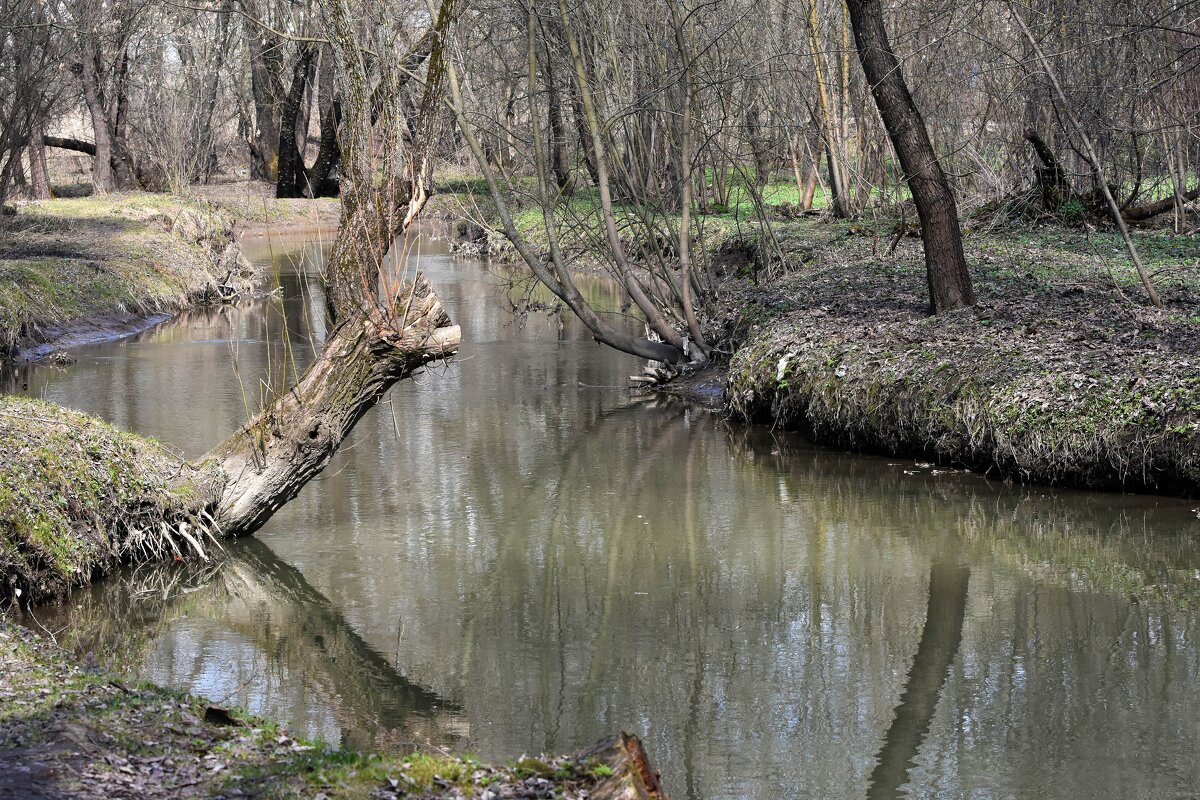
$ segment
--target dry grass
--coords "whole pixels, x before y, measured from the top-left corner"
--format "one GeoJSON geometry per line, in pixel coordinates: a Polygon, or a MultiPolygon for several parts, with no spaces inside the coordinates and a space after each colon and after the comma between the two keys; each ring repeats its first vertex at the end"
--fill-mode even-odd
{"type": "Polygon", "coordinates": [[[134,319],[160,313],[171,313],[215,295],[215,285],[231,273],[239,281],[249,276],[249,267],[235,245],[232,218],[209,204],[162,195],[134,194],[55,200],[22,205],[19,214],[0,223],[0,353],[47,340],[100,319],[134,319]]]}

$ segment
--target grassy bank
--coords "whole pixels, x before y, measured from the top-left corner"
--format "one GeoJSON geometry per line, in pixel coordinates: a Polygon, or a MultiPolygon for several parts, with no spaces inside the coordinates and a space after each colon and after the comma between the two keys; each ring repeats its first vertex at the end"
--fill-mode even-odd
{"type": "Polygon", "coordinates": [[[215,207],[237,222],[240,227],[287,225],[324,227],[337,226],[340,214],[340,201],[336,198],[301,199],[297,198],[275,198],[275,184],[258,181],[227,182],[193,187],[194,197],[215,207]]]}
{"type": "Polygon", "coordinates": [[[0,218],[0,356],[19,348],[41,356],[37,345],[59,339],[68,345],[100,336],[119,334],[140,321],[217,299],[217,284],[226,282],[243,291],[251,288],[252,271],[237,247],[236,232],[244,227],[289,225],[336,226],[340,209],[336,199],[304,200],[275,200],[273,187],[263,183],[244,182],[198,187],[187,197],[146,193],[68,198],[19,205],[16,216],[0,218]]]}
{"type": "Polygon", "coordinates": [[[157,443],[116,429],[95,418],[48,403],[15,396],[0,396],[0,576],[0,606],[15,600],[23,605],[58,597],[127,561],[183,555],[194,557],[213,548],[206,536],[201,489],[188,481],[187,466],[157,443]]]}
{"type": "Polygon", "coordinates": [[[244,284],[251,274],[234,241],[234,217],[205,202],[155,194],[130,194],[45,201],[22,205],[15,216],[0,219],[0,352],[27,347],[64,335],[111,328],[153,315],[170,313],[207,298],[216,299],[216,285],[226,278],[244,284]]]}
{"type": "Polygon", "coordinates": [[[757,284],[745,277],[729,286],[722,320],[731,355],[727,391],[731,409],[745,418],[801,429],[817,442],[858,450],[919,455],[1005,477],[1070,486],[1191,494],[1200,491],[1200,280],[1200,247],[1194,239],[1144,231],[1138,238],[1167,304],[1160,310],[1147,305],[1113,237],[1053,228],[968,233],[965,243],[980,302],[976,308],[930,318],[919,240],[905,241],[893,256],[885,256],[866,235],[824,233],[812,227],[790,231],[784,245],[805,255],[774,281],[757,284]]]}
{"type": "Polygon", "coordinates": [[[636,739],[617,738],[579,756],[523,758],[507,766],[488,766],[468,757],[417,753],[405,757],[358,753],[291,736],[277,725],[233,709],[217,708],[201,698],[170,692],[145,684],[130,684],[82,663],[0,615],[0,749],[0,796],[103,798],[257,797],[264,798],[315,797],[343,798],[466,797],[655,798],[632,765],[644,756],[636,739]]]}

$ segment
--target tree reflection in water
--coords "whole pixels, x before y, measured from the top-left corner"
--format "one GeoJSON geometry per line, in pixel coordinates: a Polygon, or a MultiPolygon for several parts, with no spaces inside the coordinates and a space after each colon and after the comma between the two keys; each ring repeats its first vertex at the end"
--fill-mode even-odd
{"type": "Polygon", "coordinates": [[[190,562],[147,565],[73,594],[68,605],[38,609],[37,624],[58,631],[61,644],[81,654],[89,653],[108,669],[138,671],[153,651],[172,647],[173,670],[188,669],[188,677],[173,684],[203,686],[201,673],[214,669],[207,644],[215,636],[236,638],[244,648],[253,648],[255,658],[244,654],[225,662],[262,664],[260,674],[225,676],[224,684],[234,679],[231,701],[254,708],[264,700],[263,680],[301,688],[303,694],[316,694],[335,721],[344,745],[359,748],[377,747],[402,752],[427,744],[452,747],[469,734],[459,705],[404,677],[384,656],[365,642],[326,597],[311,586],[300,571],[276,557],[267,545],[251,537],[229,545],[227,559],[212,563],[190,562]],[[199,636],[181,633],[189,628],[199,636]]]}
{"type": "Polygon", "coordinates": [[[927,614],[917,651],[908,674],[908,678],[870,779],[867,797],[871,800],[885,800],[902,796],[900,789],[907,781],[922,743],[929,729],[947,673],[959,649],[967,603],[970,568],[947,561],[935,561],[930,567],[927,614]]]}

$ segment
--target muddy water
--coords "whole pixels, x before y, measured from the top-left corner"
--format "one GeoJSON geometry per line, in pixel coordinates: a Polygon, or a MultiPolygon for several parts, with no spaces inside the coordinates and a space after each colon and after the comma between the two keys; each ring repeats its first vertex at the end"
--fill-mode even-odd
{"type": "MultiPolygon", "coordinates": [[[[329,470],[218,569],[190,562],[143,570],[77,593],[65,607],[40,611],[41,622],[81,649],[138,676],[251,708],[333,742],[407,750],[428,742],[496,759],[579,748],[621,728],[641,734],[675,798],[1010,797],[1193,797],[1200,784],[1200,527],[1191,502],[1019,488],[903,460],[846,456],[767,429],[730,426],[710,414],[673,403],[639,403],[614,388],[637,364],[596,345],[569,320],[513,317],[500,300],[511,295],[480,261],[456,260],[427,240],[415,254],[466,334],[460,358],[399,386],[362,421],[329,470]]],[[[317,243],[275,238],[253,242],[255,255],[279,268],[277,296],[188,317],[128,339],[82,348],[69,370],[34,369],[17,376],[13,387],[103,416],[195,455],[207,449],[259,402],[266,383],[301,367],[324,332],[317,243]]],[[[611,296],[611,287],[594,280],[588,288],[597,301],[611,296]]]]}

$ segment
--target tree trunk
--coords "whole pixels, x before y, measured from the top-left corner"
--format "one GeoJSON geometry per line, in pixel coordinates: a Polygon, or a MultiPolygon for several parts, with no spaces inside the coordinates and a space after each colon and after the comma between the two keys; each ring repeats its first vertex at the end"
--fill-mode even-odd
{"type": "Polygon", "coordinates": [[[1023,135],[1033,148],[1041,163],[1041,167],[1035,168],[1035,177],[1042,199],[1042,209],[1052,213],[1057,213],[1065,202],[1075,196],[1067,179],[1066,174],[1053,151],[1040,135],[1033,128],[1027,128],[1023,135]]]}
{"type": "Polygon", "coordinates": [[[599,183],[599,175],[591,145],[591,137],[582,102],[579,89],[573,78],[567,82],[576,134],[579,150],[592,185],[596,187],[599,183]]]}
{"type": "Polygon", "coordinates": [[[419,273],[407,294],[390,310],[369,306],[345,317],[333,328],[319,358],[304,373],[297,384],[253,420],[199,461],[208,476],[216,507],[214,516],[226,536],[253,533],[327,465],[339,445],[361,416],[378,401],[392,385],[431,361],[446,358],[457,351],[461,332],[451,321],[424,276],[419,273]]]}
{"type": "Polygon", "coordinates": [[[284,103],[279,128],[278,157],[276,198],[302,197],[306,182],[303,154],[296,143],[296,130],[303,97],[308,86],[310,70],[316,49],[310,44],[304,44],[300,48],[293,72],[291,85],[284,103]]]}
{"type": "Polygon", "coordinates": [[[590,790],[588,795],[591,800],[667,800],[659,774],[652,766],[639,738],[626,733],[622,733],[603,741],[591,749],[581,754],[580,758],[592,763],[608,767],[608,774],[590,790]]]}
{"type": "Polygon", "coordinates": [[[928,135],[924,122],[906,85],[899,62],[891,49],[885,28],[881,0],[847,0],[860,60],[884,124],[905,174],[921,224],[932,312],[939,313],[972,306],[975,299],[963,249],[955,198],[928,135]]]}
{"type": "Polygon", "coordinates": [[[117,182],[113,167],[113,159],[114,147],[110,125],[103,102],[96,61],[97,50],[90,35],[85,33],[82,37],[82,68],[81,75],[84,99],[92,122],[94,141],[94,156],[92,176],[92,192],[97,195],[104,195],[117,190],[117,182]]]}
{"type": "Polygon", "coordinates": [[[550,54],[547,51],[543,66],[543,74],[547,85],[548,123],[549,138],[548,145],[552,170],[556,184],[561,192],[568,195],[573,193],[573,184],[567,146],[567,137],[562,115],[560,94],[553,70],[550,54]]]}
{"type": "Polygon", "coordinates": [[[256,180],[275,182],[278,176],[279,110],[282,87],[280,83],[278,57],[273,55],[272,44],[264,41],[264,32],[253,22],[246,20],[245,31],[250,59],[251,90],[254,103],[254,129],[249,133],[248,142],[251,155],[251,177],[256,180]]]}
{"type": "Polygon", "coordinates": [[[339,152],[337,138],[341,115],[339,102],[335,97],[334,86],[333,55],[327,48],[320,56],[318,102],[321,135],[317,157],[312,167],[305,170],[306,194],[310,197],[333,196],[337,195],[337,187],[330,177],[338,162],[339,152]]]}
{"type": "Polygon", "coordinates": [[[129,63],[128,49],[123,49],[118,60],[111,101],[107,116],[111,125],[113,169],[118,189],[123,191],[137,189],[140,185],[137,168],[131,149],[128,145],[126,133],[128,118],[128,95],[127,90],[129,63]]]}
{"type": "Polygon", "coordinates": [[[807,212],[812,210],[820,174],[820,161],[825,145],[824,139],[818,135],[816,142],[816,149],[813,153],[804,174],[799,201],[800,209],[807,212]]]}
{"type": "Polygon", "coordinates": [[[45,123],[39,122],[31,136],[27,151],[30,164],[30,197],[35,200],[51,199],[52,194],[45,149],[46,145],[43,133],[45,123]]]}
{"type": "Polygon", "coordinates": [[[817,0],[808,0],[809,6],[807,27],[816,83],[819,114],[825,143],[825,153],[828,165],[831,208],[836,217],[848,217],[850,212],[847,183],[840,157],[839,127],[835,122],[827,82],[824,54],[825,49],[820,36],[820,18],[817,0]]]}
{"type": "Polygon", "coordinates": [[[1184,192],[1176,180],[1174,192],[1170,197],[1141,206],[1122,209],[1121,216],[1127,221],[1134,222],[1144,220],[1182,206],[1186,203],[1200,198],[1200,185],[1184,192]]]}

